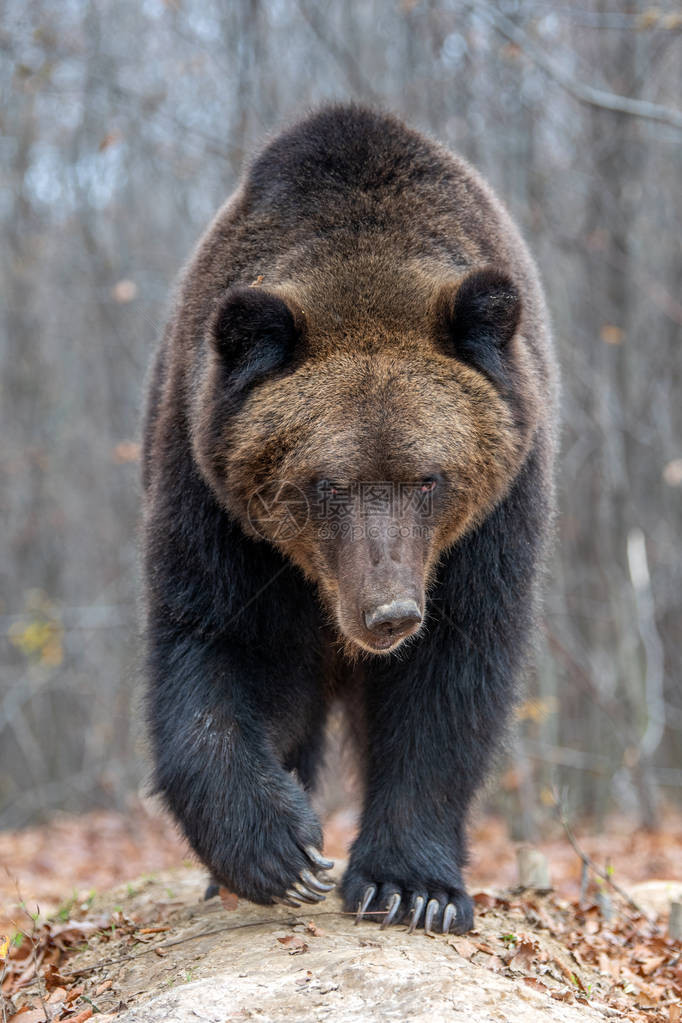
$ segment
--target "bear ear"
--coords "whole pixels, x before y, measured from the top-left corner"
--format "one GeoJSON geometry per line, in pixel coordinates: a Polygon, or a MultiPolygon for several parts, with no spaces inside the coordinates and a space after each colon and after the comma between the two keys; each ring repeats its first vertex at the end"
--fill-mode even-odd
{"type": "Polygon", "coordinates": [[[461,282],[454,295],[446,302],[445,319],[447,342],[452,353],[492,376],[496,376],[502,370],[504,351],[517,330],[521,313],[521,299],[516,285],[508,274],[493,267],[470,272],[461,282]]]}
{"type": "Polygon", "coordinates": [[[301,330],[291,309],[281,298],[258,287],[233,287],[224,295],[214,315],[210,329],[211,341],[233,385],[240,391],[288,364],[292,358],[301,330]]]}

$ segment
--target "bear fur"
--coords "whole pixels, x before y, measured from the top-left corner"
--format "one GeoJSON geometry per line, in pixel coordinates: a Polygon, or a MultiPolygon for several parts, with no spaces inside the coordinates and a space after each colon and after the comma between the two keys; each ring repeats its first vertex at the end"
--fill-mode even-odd
{"type": "Polygon", "coordinates": [[[468,810],[501,743],[532,633],[539,570],[552,518],[557,378],[545,306],[534,263],[504,207],[474,170],[448,150],[385,114],[346,104],[325,108],[278,135],[256,158],[197,246],[183,277],[150,374],[143,451],[148,717],[157,788],[216,883],[258,903],[316,901],[327,891],[320,824],[308,797],[321,761],[329,706],[340,701],[348,712],[364,779],[364,806],[342,887],[346,908],[372,919],[463,932],[472,926],[474,911],[463,880],[468,810]]]}

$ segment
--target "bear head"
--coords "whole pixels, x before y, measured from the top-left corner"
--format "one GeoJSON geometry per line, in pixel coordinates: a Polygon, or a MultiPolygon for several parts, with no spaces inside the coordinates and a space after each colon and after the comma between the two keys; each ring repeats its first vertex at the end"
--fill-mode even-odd
{"type": "Polygon", "coordinates": [[[220,502],[248,535],[272,543],[314,582],[348,652],[388,653],[419,631],[425,619],[427,596],[441,557],[463,534],[480,524],[509,490],[527,452],[536,417],[537,385],[523,340],[521,290],[507,272],[486,265],[453,280],[435,280],[419,290],[420,317],[409,316],[397,301],[393,317],[365,315],[358,300],[354,315],[345,299],[345,315],[334,315],[332,302],[317,302],[291,285],[235,286],[223,293],[206,328],[206,360],[194,399],[193,446],[196,461],[220,502]]]}

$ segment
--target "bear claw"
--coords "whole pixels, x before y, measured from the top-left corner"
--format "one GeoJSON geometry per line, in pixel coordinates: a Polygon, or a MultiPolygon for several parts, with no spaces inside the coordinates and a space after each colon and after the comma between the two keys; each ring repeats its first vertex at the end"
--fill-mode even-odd
{"type": "Polygon", "coordinates": [[[364,919],[381,921],[381,930],[402,921],[407,925],[407,934],[413,934],[420,926],[428,937],[434,937],[438,934],[464,933],[473,927],[473,905],[465,891],[452,890],[449,898],[444,890],[429,898],[426,892],[418,893],[413,890],[407,906],[406,890],[399,891],[392,885],[386,885],[376,898],[379,890],[376,884],[365,885],[355,916],[356,925],[364,919]]]}
{"type": "Polygon", "coordinates": [[[376,885],[369,885],[365,890],[361,901],[358,905],[358,907],[355,919],[355,925],[360,923],[369,905],[375,896],[377,891],[376,885]]]}
{"type": "Polygon", "coordinates": [[[300,908],[300,902],[290,897],[286,896],[286,897],[274,897],[274,903],[277,904],[288,906],[296,908],[300,908]]]}
{"type": "Polygon", "coordinates": [[[327,870],[331,870],[334,866],[334,862],[323,857],[314,846],[310,845],[305,847],[304,851],[314,865],[316,869],[327,870]]]}
{"type": "Polygon", "coordinates": [[[386,914],[381,924],[380,929],[384,929],[391,925],[396,919],[398,915],[401,903],[401,896],[399,892],[394,892],[390,898],[386,914]]]}
{"type": "Polygon", "coordinates": [[[287,890],[287,895],[293,898],[297,898],[308,903],[316,903],[324,900],[324,894],[313,891],[300,881],[295,881],[291,889],[287,890]]]}
{"type": "Polygon", "coordinates": [[[424,925],[425,933],[429,936],[436,936],[432,929],[434,918],[436,914],[440,909],[440,905],[437,899],[432,899],[427,903],[424,925]]]}
{"type": "Polygon", "coordinates": [[[303,869],[300,875],[301,881],[312,891],[324,895],[333,890],[336,886],[334,882],[322,880],[306,869],[303,869]]]}
{"type": "Polygon", "coordinates": [[[408,933],[412,934],[419,924],[425,903],[425,900],[423,896],[417,896],[409,917],[408,933]]]}

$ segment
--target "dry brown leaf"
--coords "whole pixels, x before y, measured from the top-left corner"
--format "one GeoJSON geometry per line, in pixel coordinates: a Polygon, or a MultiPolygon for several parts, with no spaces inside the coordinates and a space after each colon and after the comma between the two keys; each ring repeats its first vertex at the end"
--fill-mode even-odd
{"type": "Polygon", "coordinates": [[[551,992],[551,997],[558,1001],[565,1002],[569,1003],[574,1001],[574,993],[569,989],[564,990],[566,991],[560,992],[555,991],[551,992]]]}
{"type": "Polygon", "coordinates": [[[547,986],[538,979],[534,977],[526,976],[522,978],[525,984],[539,991],[546,992],[549,990],[547,986]]]}
{"type": "Polygon", "coordinates": [[[66,989],[71,982],[60,974],[57,968],[54,964],[49,964],[46,968],[43,974],[43,980],[48,991],[58,987],[66,989]]]}
{"type": "Polygon", "coordinates": [[[645,976],[650,976],[661,966],[667,961],[667,955],[663,955],[661,956],[649,956],[640,961],[640,972],[645,976]]]}
{"type": "Polygon", "coordinates": [[[75,1016],[69,1017],[68,1023],[83,1023],[92,1017],[93,1013],[93,1008],[89,1006],[75,1016]]]}
{"type": "Polygon", "coordinates": [[[486,959],[484,964],[486,968],[491,970],[494,972],[501,972],[506,969],[506,963],[503,959],[496,955],[493,955],[486,959]]]}
{"type": "Polygon", "coordinates": [[[43,1008],[27,1007],[23,1007],[9,1019],[9,1023],[45,1023],[47,1018],[43,1008]]]}
{"type": "Polygon", "coordinates": [[[559,958],[555,957],[552,961],[559,969],[562,975],[572,984],[584,993],[586,993],[585,988],[577,972],[569,967],[562,961],[559,958]]]}
{"type": "Polygon", "coordinates": [[[620,967],[618,961],[608,955],[604,952],[600,952],[597,961],[597,965],[599,972],[614,980],[618,978],[620,971],[620,967]]]}
{"type": "Polygon", "coordinates": [[[308,951],[308,944],[300,937],[297,935],[291,934],[284,937],[277,938],[278,942],[287,948],[288,952],[292,955],[301,954],[308,951]]]}
{"type": "Polygon", "coordinates": [[[56,939],[65,944],[76,944],[87,940],[87,937],[97,933],[101,928],[101,924],[87,921],[74,921],[70,920],[62,924],[58,925],[52,924],[48,925],[50,938],[56,939]]]}
{"type": "Polygon", "coordinates": [[[538,950],[536,942],[524,938],[519,944],[513,956],[509,962],[510,969],[520,972],[525,972],[529,969],[536,958],[538,950]]]}
{"type": "Polygon", "coordinates": [[[467,960],[471,960],[472,957],[478,949],[478,945],[465,937],[457,937],[459,938],[449,940],[448,944],[457,951],[458,954],[467,960]]]}
{"type": "Polygon", "coordinates": [[[111,989],[113,986],[113,981],[110,979],[108,979],[99,984],[95,991],[95,997],[100,995],[107,990],[111,989]]]}
{"type": "Polygon", "coordinates": [[[306,925],[306,931],[312,935],[316,937],[320,937],[325,936],[325,932],[320,928],[311,920],[306,925]]]}
{"type": "Polygon", "coordinates": [[[239,900],[237,895],[226,888],[222,887],[219,890],[219,895],[222,906],[227,911],[231,912],[237,909],[239,900]]]}
{"type": "Polygon", "coordinates": [[[495,897],[489,893],[484,891],[475,893],[472,897],[475,905],[481,908],[491,908],[495,906],[497,901],[495,897]]]}
{"type": "Polygon", "coordinates": [[[637,1004],[646,1007],[654,1007],[660,1005],[662,1001],[666,1000],[668,993],[665,989],[654,984],[647,984],[640,982],[639,987],[639,991],[636,997],[637,1004]]]}
{"type": "Polygon", "coordinates": [[[478,950],[489,955],[496,955],[495,950],[487,943],[483,941],[475,941],[471,943],[475,946],[475,948],[478,950]]]}

